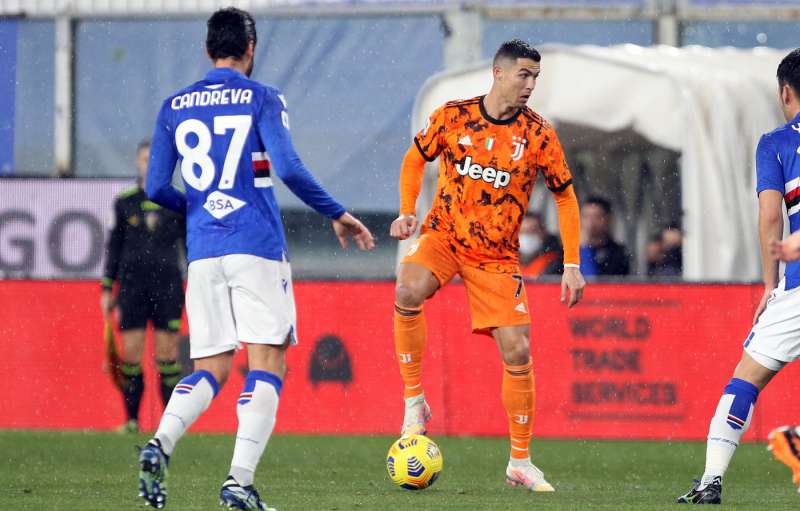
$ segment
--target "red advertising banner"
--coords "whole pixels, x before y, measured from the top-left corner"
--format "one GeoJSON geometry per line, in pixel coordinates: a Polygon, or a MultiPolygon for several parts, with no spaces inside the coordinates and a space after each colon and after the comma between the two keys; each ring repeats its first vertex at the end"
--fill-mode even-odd
{"type": "MultiPolygon", "coordinates": [[[[569,311],[559,302],[557,285],[529,284],[528,292],[533,318],[531,333],[537,392],[536,436],[577,438],[703,439],[720,393],[738,361],[760,291],[758,286],[726,285],[590,284],[583,303],[569,311]]],[[[392,329],[393,284],[389,282],[296,282],[300,344],[288,352],[289,371],[281,398],[277,429],[284,432],[325,433],[398,433],[402,418],[402,387],[394,356],[392,329]]],[[[0,285],[0,333],[7,346],[0,360],[0,428],[110,429],[124,421],[122,401],[103,368],[104,350],[97,283],[82,281],[3,281],[0,285]]],[[[423,382],[434,414],[430,427],[433,434],[474,435],[504,435],[508,427],[500,398],[501,362],[493,339],[471,334],[466,295],[461,284],[449,284],[426,305],[429,339],[423,382]]],[[[774,425],[800,422],[800,400],[791,397],[800,369],[790,364],[759,398],[749,438],[762,440],[774,425]]],[[[234,374],[193,430],[200,431],[232,431],[236,428],[235,405],[246,371],[244,353],[237,354],[234,374]]],[[[161,411],[155,368],[150,360],[145,365],[147,387],[141,417],[143,429],[154,429],[161,411]]]]}

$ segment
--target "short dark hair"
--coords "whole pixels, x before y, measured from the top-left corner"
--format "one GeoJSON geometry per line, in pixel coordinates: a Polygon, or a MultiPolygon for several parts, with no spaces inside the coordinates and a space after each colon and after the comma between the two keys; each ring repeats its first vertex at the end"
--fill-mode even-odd
{"type": "Polygon", "coordinates": [[[499,60],[504,59],[508,59],[515,60],[519,58],[526,58],[537,62],[541,62],[541,56],[539,52],[525,41],[516,38],[502,43],[495,54],[493,62],[496,65],[499,60]]]}
{"type": "Polygon", "coordinates": [[[145,149],[149,149],[151,145],[150,140],[146,138],[138,142],[136,151],[137,155],[143,150],[145,149]]]}
{"type": "Polygon", "coordinates": [[[595,205],[599,207],[603,210],[606,215],[612,215],[612,206],[609,200],[601,196],[594,195],[589,197],[584,201],[584,205],[595,205]]]}
{"type": "Polygon", "coordinates": [[[229,7],[215,12],[207,21],[207,28],[206,49],[213,60],[232,57],[239,60],[245,55],[249,42],[256,43],[257,38],[254,18],[247,12],[233,7],[229,7]]]}
{"type": "Polygon", "coordinates": [[[794,90],[796,94],[800,94],[800,48],[797,48],[784,57],[777,69],[777,76],[780,86],[787,84],[794,90]]]}

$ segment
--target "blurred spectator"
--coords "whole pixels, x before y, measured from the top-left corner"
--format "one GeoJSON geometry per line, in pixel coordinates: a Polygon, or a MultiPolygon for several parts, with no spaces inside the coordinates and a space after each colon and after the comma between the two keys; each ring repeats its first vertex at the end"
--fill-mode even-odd
{"type": "Polygon", "coordinates": [[[663,248],[663,243],[661,233],[651,236],[646,246],[645,255],[647,266],[647,276],[656,276],[660,267],[664,262],[665,256],[663,248]]]}
{"type": "Polygon", "coordinates": [[[542,275],[557,275],[563,273],[562,262],[562,249],[558,238],[545,229],[541,215],[533,212],[528,212],[521,223],[519,238],[520,248],[519,252],[521,272],[523,276],[537,278],[542,275]]]}
{"type": "Polygon", "coordinates": [[[667,276],[682,276],[682,233],[679,227],[675,226],[669,226],[663,230],[660,234],[653,236],[647,246],[646,254],[647,260],[647,275],[656,277],[667,276]]]}
{"type": "Polygon", "coordinates": [[[611,239],[610,227],[612,218],[612,210],[610,202],[604,198],[596,196],[590,196],[584,203],[581,210],[582,244],[580,249],[581,261],[581,272],[586,276],[629,275],[630,271],[629,255],[625,247],[611,239]]]}

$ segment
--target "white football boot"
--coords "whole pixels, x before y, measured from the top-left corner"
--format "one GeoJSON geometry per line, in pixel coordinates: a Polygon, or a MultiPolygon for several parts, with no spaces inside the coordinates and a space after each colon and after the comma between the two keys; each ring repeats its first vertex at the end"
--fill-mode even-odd
{"type": "Polygon", "coordinates": [[[530,462],[530,460],[523,461],[525,462],[512,464],[510,460],[506,472],[506,483],[514,487],[522,486],[533,492],[554,492],[555,490],[553,486],[545,480],[543,472],[530,462]]]}
{"type": "Polygon", "coordinates": [[[424,397],[424,393],[417,396],[405,399],[405,408],[404,419],[401,431],[401,435],[426,435],[426,423],[431,419],[431,410],[424,397]]]}

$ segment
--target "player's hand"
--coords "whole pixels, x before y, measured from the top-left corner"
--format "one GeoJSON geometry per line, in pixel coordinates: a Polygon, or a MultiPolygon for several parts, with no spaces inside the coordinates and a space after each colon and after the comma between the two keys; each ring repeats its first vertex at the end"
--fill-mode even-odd
{"type": "Polygon", "coordinates": [[[770,254],[774,259],[786,262],[795,261],[800,259],[800,236],[795,233],[782,241],[774,240],[770,243],[770,254]]]}
{"type": "Polygon", "coordinates": [[[116,300],[111,290],[102,290],[100,298],[100,307],[104,317],[107,319],[111,314],[116,304],[116,300]]]}
{"type": "Polygon", "coordinates": [[[345,212],[340,218],[332,221],[333,228],[341,246],[344,250],[348,248],[348,237],[352,237],[360,250],[371,250],[375,247],[374,239],[371,233],[363,223],[349,213],[345,212]]]}
{"type": "Polygon", "coordinates": [[[566,267],[562,276],[561,289],[561,295],[560,299],[562,303],[566,303],[569,309],[571,308],[581,300],[586,283],[579,269],[576,268],[566,267]],[[569,300],[567,303],[567,297],[569,291],[569,300]]]}
{"type": "Polygon", "coordinates": [[[755,325],[758,319],[765,309],[770,298],[775,288],[765,287],[765,290],[753,316],[753,324],[755,325]]]}
{"type": "Polygon", "coordinates": [[[418,223],[416,215],[407,215],[401,214],[398,218],[393,221],[390,227],[390,236],[399,240],[403,240],[407,239],[415,233],[418,226],[418,223]]]}

